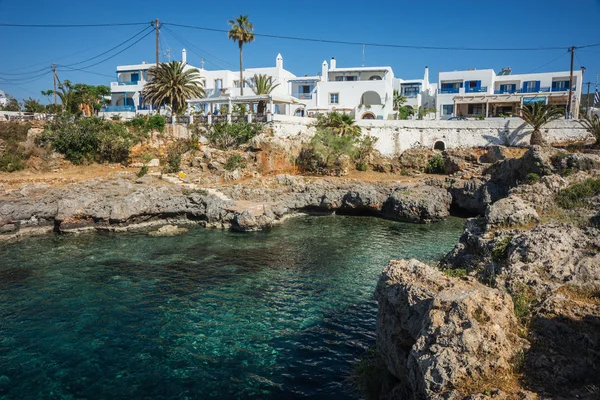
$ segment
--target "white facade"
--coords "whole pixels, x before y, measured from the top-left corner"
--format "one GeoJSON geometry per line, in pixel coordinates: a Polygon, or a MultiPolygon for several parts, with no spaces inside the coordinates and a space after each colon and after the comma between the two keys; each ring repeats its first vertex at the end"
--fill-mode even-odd
{"type": "Polygon", "coordinates": [[[1,89],[0,92],[0,106],[4,106],[8,103],[8,99],[5,93],[1,89]]]}
{"type": "Polygon", "coordinates": [[[423,79],[406,80],[399,78],[394,78],[394,90],[396,90],[407,99],[405,105],[410,107],[414,110],[422,109],[427,110],[435,109],[436,85],[429,82],[429,70],[427,66],[425,68],[423,79]]]}
{"type": "MultiPolygon", "coordinates": [[[[569,71],[528,74],[512,74],[510,69],[506,69],[497,75],[493,69],[441,72],[439,76],[437,99],[437,111],[440,119],[445,119],[458,116],[471,117],[509,117],[518,114],[518,109],[523,106],[535,102],[541,102],[566,108],[568,102],[569,86],[569,71]]],[[[582,71],[573,71],[573,90],[571,108],[573,117],[577,118],[582,88],[582,71]]]]}

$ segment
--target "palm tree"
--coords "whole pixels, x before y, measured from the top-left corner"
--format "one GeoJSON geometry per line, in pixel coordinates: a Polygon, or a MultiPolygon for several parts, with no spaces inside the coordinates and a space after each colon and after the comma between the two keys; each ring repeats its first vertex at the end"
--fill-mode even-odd
{"type": "Polygon", "coordinates": [[[170,105],[173,116],[177,115],[186,108],[186,100],[195,97],[205,97],[205,92],[200,82],[200,73],[196,68],[185,69],[186,64],[178,61],[173,61],[168,63],[162,63],[149,69],[149,73],[152,77],[151,81],[145,85],[142,94],[144,100],[144,104],[151,104],[157,108],[164,104],[170,105]]]}
{"type": "Polygon", "coordinates": [[[596,141],[594,145],[596,147],[600,147],[600,118],[596,115],[594,115],[590,118],[586,116],[581,120],[579,122],[583,125],[585,129],[595,137],[596,141]]]}
{"type": "Polygon", "coordinates": [[[255,37],[253,32],[253,24],[249,20],[247,15],[241,15],[232,20],[227,21],[232,28],[228,31],[228,38],[238,43],[239,48],[240,68],[240,92],[243,97],[243,64],[242,49],[244,44],[254,41],[255,37]]]}
{"type": "MultiPolygon", "coordinates": [[[[270,94],[279,84],[273,84],[272,77],[265,74],[255,74],[249,83],[250,87],[256,95],[261,95],[270,94]]],[[[258,114],[263,114],[265,107],[265,101],[261,100],[258,104],[258,108],[257,110],[258,114]]]]}
{"type": "Polygon", "coordinates": [[[360,126],[356,125],[355,124],[354,116],[344,113],[334,111],[318,118],[317,125],[318,127],[327,128],[341,136],[360,136],[361,130],[360,126]]]}
{"type": "Polygon", "coordinates": [[[407,101],[405,96],[401,95],[399,91],[400,90],[394,89],[393,94],[393,109],[394,111],[398,111],[401,106],[407,101]]]}
{"type": "Polygon", "coordinates": [[[556,106],[542,103],[534,103],[520,109],[522,119],[532,127],[533,131],[530,140],[530,145],[544,145],[544,140],[541,131],[542,127],[550,122],[561,118],[563,115],[562,111],[558,108],[556,106]]]}

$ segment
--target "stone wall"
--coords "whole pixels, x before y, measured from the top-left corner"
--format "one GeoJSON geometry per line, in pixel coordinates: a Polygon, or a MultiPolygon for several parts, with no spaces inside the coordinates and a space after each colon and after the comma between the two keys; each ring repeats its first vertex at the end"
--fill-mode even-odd
{"type": "MultiPolygon", "coordinates": [[[[364,133],[378,138],[377,149],[385,156],[397,156],[407,149],[421,146],[433,148],[436,142],[442,142],[445,148],[470,147],[484,147],[494,144],[517,146],[523,146],[528,145],[531,132],[530,128],[519,118],[508,118],[504,119],[489,119],[481,121],[415,120],[359,120],[355,123],[362,128],[364,133]]],[[[543,129],[546,140],[553,142],[567,142],[581,140],[591,137],[577,121],[558,120],[553,122],[543,129]]],[[[273,130],[277,136],[286,137],[302,134],[314,134],[314,128],[310,126],[314,119],[290,116],[273,115],[273,130]]]]}

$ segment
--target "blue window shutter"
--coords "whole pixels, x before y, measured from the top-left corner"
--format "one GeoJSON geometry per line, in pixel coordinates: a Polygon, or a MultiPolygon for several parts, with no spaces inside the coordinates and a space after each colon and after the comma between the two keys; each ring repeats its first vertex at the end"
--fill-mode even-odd
{"type": "Polygon", "coordinates": [[[516,91],[516,84],[512,84],[511,87],[512,85],[512,91],[516,91]]]}
{"type": "Polygon", "coordinates": [[[536,81],[535,83],[536,87],[535,85],[536,90],[539,90],[540,88],[540,83],[541,83],[540,81],[536,81]]]}
{"type": "Polygon", "coordinates": [[[481,87],[481,81],[479,80],[477,81],[476,82],[476,87],[479,88],[481,87]]]}

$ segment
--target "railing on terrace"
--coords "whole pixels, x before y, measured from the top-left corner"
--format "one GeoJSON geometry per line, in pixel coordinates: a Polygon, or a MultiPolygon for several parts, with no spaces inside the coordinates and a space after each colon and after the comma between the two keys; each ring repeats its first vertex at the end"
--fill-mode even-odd
{"type": "Polygon", "coordinates": [[[448,94],[459,93],[460,88],[440,88],[439,90],[438,88],[438,93],[443,94],[448,94]]]}
{"type": "Polygon", "coordinates": [[[135,112],[135,106],[106,106],[101,109],[101,111],[106,112],[135,112]]]}
{"type": "Polygon", "coordinates": [[[524,88],[520,89],[519,93],[533,93],[546,92],[550,92],[550,87],[542,87],[538,88],[524,88]]]}
{"type": "Polygon", "coordinates": [[[510,89],[506,90],[496,90],[495,89],[494,94],[512,94],[521,92],[517,89],[510,89]]]}
{"type": "MultiPolygon", "coordinates": [[[[567,87],[554,87],[550,90],[553,92],[565,92],[569,90],[567,87]]],[[[572,91],[575,91],[576,89],[576,87],[574,87],[573,86],[572,91]]]]}
{"type": "Polygon", "coordinates": [[[409,98],[417,98],[418,94],[419,93],[402,93],[402,97],[403,96],[408,99],[409,98]]]}
{"type": "Polygon", "coordinates": [[[292,93],[292,96],[299,99],[312,99],[313,96],[312,93],[292,93]]]}
{"type": "Polygon", "coordinates": [[[481,93],[489,91],[487,86],[483,86],[481,87],[465,87],[465,93],[481,93]]]}
{"type": "Polygon", "coordinates": [[[136,85],[141,81],[120,81],[115,83],[120,86],[129,85],[136,85]]]}

